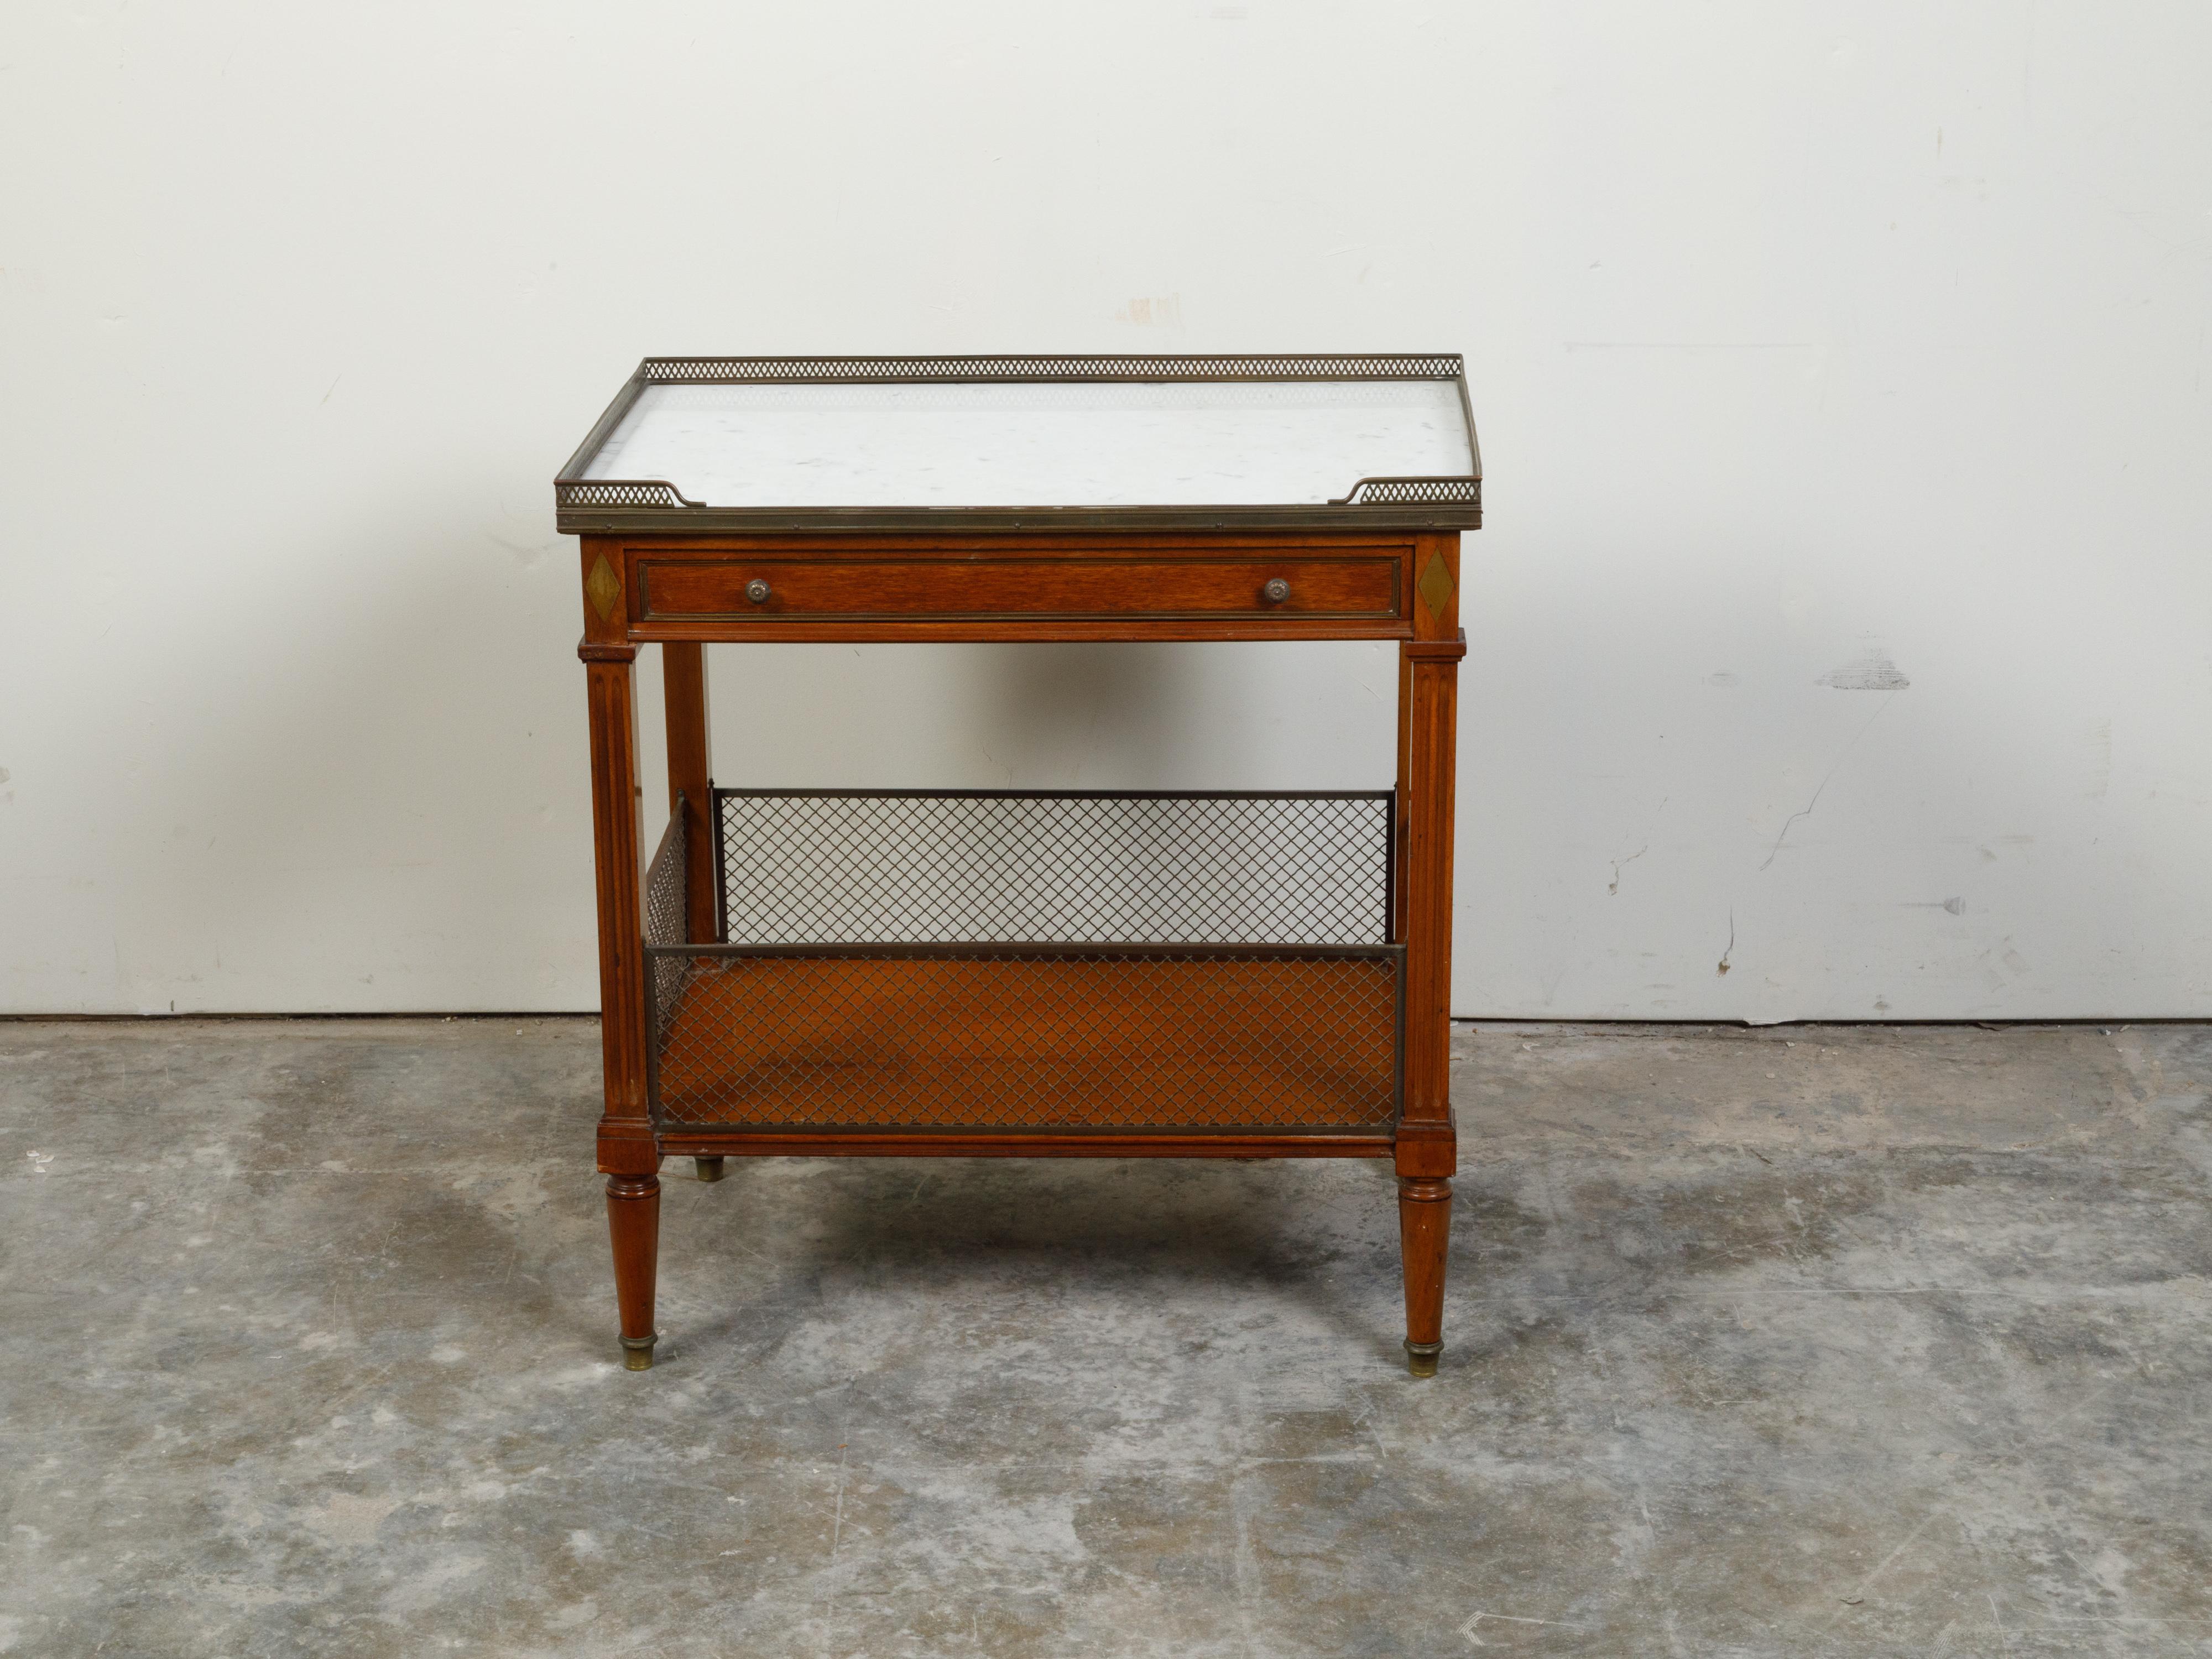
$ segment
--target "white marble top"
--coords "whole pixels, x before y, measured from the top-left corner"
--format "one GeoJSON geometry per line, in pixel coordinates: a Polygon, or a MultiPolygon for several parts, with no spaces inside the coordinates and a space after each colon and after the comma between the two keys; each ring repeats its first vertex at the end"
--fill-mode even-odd
{"type": "Polygon", "coordinates": [[[1475,467],[1456,381],[1413,380],[1363,381],[1095,383],[876,383],[822,385],[659,385],[647,387],[583,472],[590,479],[666,480],[690,501],[716,507],[994,507],[1304,505],[1342,498],[1362,477],[1470,475],[1475,467]]]}

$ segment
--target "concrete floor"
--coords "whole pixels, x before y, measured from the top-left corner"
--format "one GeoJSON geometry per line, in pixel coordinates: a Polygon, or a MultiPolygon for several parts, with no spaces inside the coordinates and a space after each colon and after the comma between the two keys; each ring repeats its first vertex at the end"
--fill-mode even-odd
{"type": "Polygon", "coordinates": [[[1392,1188],[1380,1165],[853,1161],[738,1164],[718,1187],[666,1176],[659,1368],[621,1370],[591,1139],[597,1072],[591,1021],[1,1024],[0,1651],[31,1655],[1237,1656],[2212,1654],[2212,1030],[1480,1027],[1458,1032],[1464,1164],[1441,1376],[1404,1375],[1392,1188]]]}

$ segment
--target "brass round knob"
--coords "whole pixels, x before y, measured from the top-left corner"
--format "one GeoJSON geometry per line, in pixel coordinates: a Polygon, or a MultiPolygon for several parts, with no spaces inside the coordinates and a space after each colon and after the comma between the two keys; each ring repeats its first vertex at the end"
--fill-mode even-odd
{"type": "Polygon", "coordinates": [[[749,600],[757,605],[765,604],[771,596],[771,587],[765,580],[756,578],[747,583],[744,592],[749,600]]]}
{"type": "Polygon", "coordinates": [[[1263,596],[1269,604],[1280,604],[1288,599],[1290,589],[1287,581],[1280,578],[1268,580],[1262,590],[1263,596]]]}

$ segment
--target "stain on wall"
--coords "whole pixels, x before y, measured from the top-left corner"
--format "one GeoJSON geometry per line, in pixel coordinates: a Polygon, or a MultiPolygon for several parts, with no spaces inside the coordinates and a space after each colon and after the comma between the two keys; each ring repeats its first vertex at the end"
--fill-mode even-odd
{"type": "Polygon", "coordinates": [[[1167,295],[1132,299],[1118,308],[1115,314],[1114,321],[1141,326],[1182,328],[1181,295],[1171,294],[1167,295]]]}

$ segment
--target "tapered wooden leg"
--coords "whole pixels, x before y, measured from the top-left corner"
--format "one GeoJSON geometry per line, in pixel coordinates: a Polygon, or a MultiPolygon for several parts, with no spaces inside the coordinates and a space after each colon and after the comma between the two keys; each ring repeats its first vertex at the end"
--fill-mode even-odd
{"type": "Polygon", "coordinates": [[[635,765],[634,645],[628,643],[625,590],[614,562],[625,556],[603,538],[584,538],[586,635],[578,650],[586,669],[592,780],[592,815],[598,895],[605,1103],[597,1137],[598,1166],[608,1177],[606,1193],[625,1364],[630,1370],[649,1369],[653,1362],[659,1158],[647,1090],[652,1018],[646,992],[638,887],[640,819],[635,765]]]}
{"type": "Polygon", "coordinates": [[[619,1309],[620,1338],[627,1369],[641,1370],[651,1368],[657,1336],[653,1323],[660,1182],[655,1176],[617,1175],[608,1177],[606,1195],[619,1309]]]}
{"type": "Polygon", "coordinates": [[[1450,1097],[1449,1024],[1457,665],[1467,648],[1457,619],[1458,537],[1455,534],[1424,538],[1417,546],[1415,637],[1402,643],[1400,650],[1399,809],[1403,834],[1399,854],[1398,936],[1406,945],[1403,1041],[1404,1094],[1393,1153],[1399,1184],[1409,1369],[1416,1377],[1435,1376],[1443,1344],[1441,1324],[1456,1140],[1450,1097]]]}
{"type": "Polygon", "coordinates": [[[1443,1177],[1402,1176],[1399,1178],[1401,1239],[1407,1332],[1405,1344],[1411,1375],[1419,1377],[1435,1376],[1443,1346],[1441,1328],[1452,1194],[1450,1179],[1443,1177]]]}

